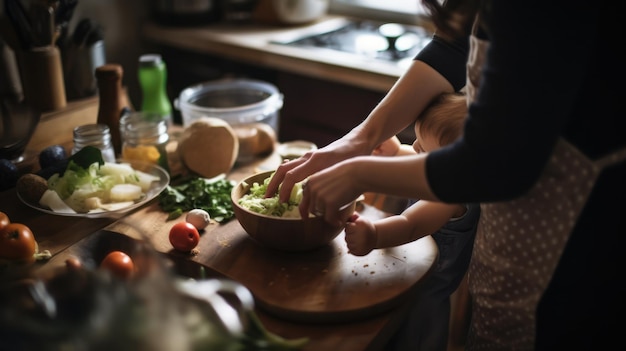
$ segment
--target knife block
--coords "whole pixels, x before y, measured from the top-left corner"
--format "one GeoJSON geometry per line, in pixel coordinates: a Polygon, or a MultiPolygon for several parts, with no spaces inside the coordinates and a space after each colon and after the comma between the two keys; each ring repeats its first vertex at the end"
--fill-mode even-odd
{"type": "Polygon", "coordinates": [[[18,62],[24,95],[25,102],[43,112],[48,112],[64,108],[67,103],[60,50],[55,46],[46,46],[44,47],[36,47],[29,50],[20,50],[17,52],[18,62]]]}

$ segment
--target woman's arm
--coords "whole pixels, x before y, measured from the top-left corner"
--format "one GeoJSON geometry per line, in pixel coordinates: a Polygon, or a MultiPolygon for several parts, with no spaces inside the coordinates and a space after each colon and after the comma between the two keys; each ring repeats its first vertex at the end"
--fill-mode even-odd
{"type": "Polygon", "coordinates": [[[369,154],[377,146],[385,140],[397,134],[408,126],[413,124],[416,118],[434,98],[445,92],[454,92],[453,86],[446,78],[429,65],[419,60],[414,60],[410,67],[396,83],[388,93],[361,124],[352,130],[348,135],[352,136],[354,140],[361,140],[368,146],[363,154],[369,154]]]}
{"type": "Polygon", "coordinates": [[[447,41],[435,35],[432,41],[420,51],[408,69],[398,80],[387,94],[362,123],[334,142],[316,151],[295,160],[280,165],[268,186],[266,196],[274,196],[282,182],[279,197],[281,201],[286,201],[294,184],[323,169],[355,156],[371,154],[375,147],[387,139],[395,135],[414,122],[416,118],[433,99],[443,93],[457,91],[463,87],[465,80],[465,68],[469,46],[467,37],[452,41],[447,41]]]}
{"type": "Polygon", "coordinates": [[[338,217],[338,209],[352,201],[365,192],[373,192],[410,198],[415,198],[426,200],[439,201],[430,188],[425,176],[427,152],[413,155],[392,157],[366,156],[361,156],[346,160],[311,175],[308,179],[299,208],[300,214],[304,217],[310,212],[324,212],[326,221],[335,224],[341,224],[342,219],[338,217]]]}
{"type": "Polygon", "coordinates": [[[281,164],[268,186],[266,195],[271,196],[278,190],[278,186],[282,183],[280,190],[280,201],[286,201],[294,184],[306,178],[312,174],[344,160],[361,155],[368,155],[385,140],[395,135],[414,122],[417,115],[437,96],[444,92],[452,92],[453,88],[450,82],[430,66],[423,62],[416,60],[382,100],[372,111],[364,121],[341,138],[326,146],[295,160],[281,164]]]}
{"type": "MultiPolygon", "coordinates": [[[[588,60],[603,33],[594,33],[578,23],[593,12],[584,2],[545,2],[539,12],[525,1],[492,2],[485,24],[491,37],[480,79],[480,88],[475,101],[469,107],[469,115],[462,139],[451,146],[434,151],[429,155],[426,166],[428,181],[433,191],[443,201],[460,203],[498,201],[513,199],[527,192],[541,174],[559,137],[564,136],[571,119],[585,109],[578,104],[586,101],[584,78],[589,71],[588,60]]],[[[579,125],[597,125],[591,119],[579,125]]],[[[581,112],[589,117],[594,113],[581,112]]]]}

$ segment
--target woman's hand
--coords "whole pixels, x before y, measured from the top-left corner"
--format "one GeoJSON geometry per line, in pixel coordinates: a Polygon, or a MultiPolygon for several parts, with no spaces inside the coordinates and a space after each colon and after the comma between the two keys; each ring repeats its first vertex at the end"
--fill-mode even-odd
{"type": "Polygon", "coordinates": [[[282,202],[287,202],[294,185],[320,170],[325,169],[344,160],[371,152],[366,142],[360,142],[356,133],[350,133],[345,136],[322,148],[314,151],[309,152],[297,159],[285,162],[278,167],[267,188],[266,194],[267,198],[275,195],[280,185],[279,200],[282,202]]]}
{"type": "Polygon", "coordinates": [[[361,160],[369,159],[373,159],[373,156],[362,156],[349,159],[317,172],[309,177],[303,185],[303,196],[299,208],[300,214],[304,218],[311,213],[317,216],[324,217],[326,221],[332,225],[344,225],[346,219],[341,217],[340,211],[358,198],[364,192],[362,180],[367,179],[367,175],[358,174],[359,168],[362,163],[361,160]]]}
{"type": "Polygon", "coordinates": [[[345,240],[350,254],[357,256],[362,256],[366,255],[374,249],[376,248],[377,240],[377,233],[376,228],[372,222],[368,219],[361,217],[355,212],[350,218],[346,224],[345,229],[345,240]]]}
{"type": "Polygon", "coordinates": [[[429,188],[426,178],[425,167],[426,154],[415,154],[404,156],[390,157],[368,156],[358,156],[338,163],[309,176],[303,186],[303,195],[299,208],[300,216],[305,217],[312,213],[318,216],[324,216],[325,220],[332,225],[340,225],[345,219],[340,217],[340,210],[366,192],[374,192],[392,195],[428,200],[439,201],[429,188]]]}

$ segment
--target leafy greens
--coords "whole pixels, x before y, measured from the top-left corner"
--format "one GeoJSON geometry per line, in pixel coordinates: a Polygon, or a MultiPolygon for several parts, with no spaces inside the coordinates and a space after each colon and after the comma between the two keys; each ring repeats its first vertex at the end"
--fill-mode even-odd
{"type": "Polygon", "coordinates": [[[250,211],[266,215],[288,218],[300,218],[298,207],[302,199],[302,188],[301,183],[296,183],[292,189],[289,200],[288,202],[280,202],[277,193],[272,197],[266,198],[265,194],[270,180],[273,175],[273,172],[272,175],[264,180],[263,183],[253,183],[250,188],[248,193],[243,196],[239,200],[239,204],[250,211]]]}
{"type": "Polygon", "coordinates": [[[234,215],[230,196],[236,182],[221,177],[209,179],[200,177],[192,177],[176,185],[168,185],[164,191],[159,195],[159,203],[161,208],[165,211],[169,213],[168,220],[174,219],[179,217],[185,212],[194,209],[202,209],[208,212],[212,219],[218,222],[225,222],[231,219],[234,215]]]}

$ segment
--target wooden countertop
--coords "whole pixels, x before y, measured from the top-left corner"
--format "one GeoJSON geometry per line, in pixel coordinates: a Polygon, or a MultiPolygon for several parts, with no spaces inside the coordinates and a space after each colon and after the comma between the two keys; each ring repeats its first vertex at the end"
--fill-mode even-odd
{"type": "Polygon", "coordinates": [[[185,28],[160,26],[150,23],[144,26],[143,31],[144,38],[155,43],[238,60],[251,64],[352,85],[385,93],[389,90],[406,68],[400,65],[332,50],[301,48],[272,43],[278,41],[285,41],[320,32],[328,28],[337,28],[342,24],[348,23],[349,18],[339,16],[329,15],[311,24],[295,26],[282,26],[256,23],[244,24],[217,23],[200,27],[185,28]]]}
{"type": "MultiPolygon", "coordinates": [[[[27,224],[35,234],[41,249],[49,250],[53,256],[48,262],[42,264],[42,269],[56,268],[64,264],[65,258],[80,251],[81,245],[93,235],[103,229],[118,232],[133,238],[145,238],[137,233],[145,233],[153,247],[160,253],[207,267],[212,273],[229,278],[236,277],[258,297],[267,284],[262,278],[290,274],[320,266],[320,260],[329,259],[327,272],[331,275],[337,274],[352,284],[338,284],[334,289],[329,279],[318,292],[305,292],[313,296],[340,296],[357,301],[368,295],[358,289],[381,289],[386,292],[395,289],[393,275],[398,274],[404,277],[410,276],[410,289],[394,301],[393,305],[376,307],[365,313],[356,314],[348,320],[332,322],[285,319],[281,316],[257,307],[257,313],[268,330],[287,338],[310,337],[310,342],[303,350],[382,350],[406,312],[405,304],[410,291],[419,288],[418,282],[427,274],[437,255],[436,245],[430,237],[388,251],[384,250],[365,257],[356,257],[347,254],[342,233],[331,245],[332,250],[323,250],[321,256],[309,255],[313,263],[293,257],[286,270],[274,272],[257,272],[256,267],[272,267],[286,263],[264,251],[250,239],[236,220],[223,224],[212,223],[203,234],[199,247],[200,253],[195,256],[184,256],[173,251],[166,234],[175,221],[166,221],[167,214],[161,210],[156,199],[139,209],[118,220],[103,218],[79,218],[49,215],[38,211],[21,203],[13,188],[0,194],[0,211],[6,212],[12,221],[27,224]],[[328,252],[335,250],[334,258],[328,258],[328,252]],[[255,263],[260,256],[265,262],[255,263]]],[[[234,180],[241,179],[249,174],[276,166],[280,159],[276,154],[258,162],[236,168],[228,177],[234,180]]],[[[376,209],[366,205],[362,210],[373,216],[382,215],[376,209]]],[[[406,289],[406,281],[400,281],[399,285],[406,289]]]]}

